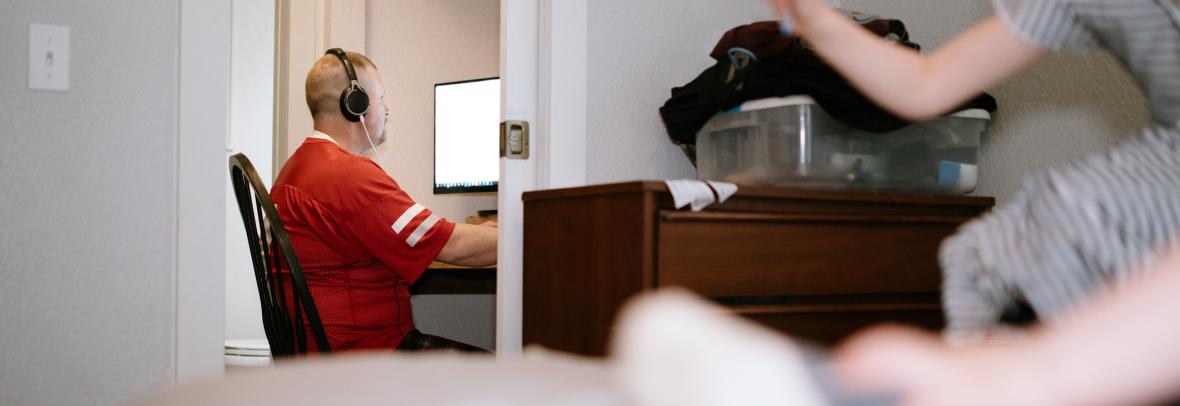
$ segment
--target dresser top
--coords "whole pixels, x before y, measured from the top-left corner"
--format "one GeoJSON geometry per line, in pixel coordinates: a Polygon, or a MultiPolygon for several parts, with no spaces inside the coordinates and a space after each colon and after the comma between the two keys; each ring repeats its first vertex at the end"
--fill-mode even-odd
{"type": "MultiPolygon", "coordinates": [[[[994,205],[994,197],[920,194],[891,193],[860,191],[821,190],[792,187],[752,186],[740,186],[733,198],[750,198],[815,201],[880,203],[905,205],[910,204],[948,206],[966,206],[989,207],[994,205]]],[[[642,180],[617,183],[603,184],[569,188],[542,190],[525,192],[521,199],[526,202],[598,196],[616,194],[649,194],[671,195],[664,181],[650,180],[642,180]]]]}

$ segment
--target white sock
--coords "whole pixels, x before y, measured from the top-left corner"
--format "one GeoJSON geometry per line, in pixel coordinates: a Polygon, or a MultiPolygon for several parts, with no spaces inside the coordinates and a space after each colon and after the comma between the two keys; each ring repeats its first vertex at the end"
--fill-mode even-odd
{"type": "Polygon", "coordinates": [[[827,405],[798,346],[781,334],[739,318],[720,306],[705,301],[683,290],[666,289],[657,293],[640,296],[623,309],[612,344],[611,360],[626,394],[638,404],[649,406],[780,405],[827,405]]]}

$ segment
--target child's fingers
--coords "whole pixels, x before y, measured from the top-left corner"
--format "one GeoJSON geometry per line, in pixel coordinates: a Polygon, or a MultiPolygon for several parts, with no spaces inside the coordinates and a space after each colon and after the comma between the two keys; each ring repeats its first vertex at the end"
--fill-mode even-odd
{"type": "Polygon", "coordinates": [[[765,0],[775,11],[777,18],[782,19],[788,16],[789,12],[789,6],[790,0],[765,0]]]}
{"type": "Polygon", "coordinates": [[[868,392],[891,392],[906,391],[916,384],[930,379],[938,374],[939,361],[945,350],[937,338],[927,333],[903,327],[888,326],[871,329],[867,332],[859,334],[840,347],[837,352],[837,360],[839,373],[851,387],[868,392]]]}
{"type": "Polygon", "coordinates": [[[795,0],[766,0],[767,4],[771,5],[775,12],[778,19],[781,20],[781,30],[784,35],[790,35],[794,29],[794,8],[796,7],[795,0]]]}

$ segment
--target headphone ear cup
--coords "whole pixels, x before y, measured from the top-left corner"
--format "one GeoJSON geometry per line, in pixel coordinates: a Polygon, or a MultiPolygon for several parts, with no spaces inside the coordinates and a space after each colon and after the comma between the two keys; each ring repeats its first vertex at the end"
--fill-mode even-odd
{"type": "Polygon", "coordinates": [[[339,100],[340,110],[343,117],[347,120],[351,122],[358,122],[360,118],[358,117],[360,116],[350,113],[348,105],[348,99],[351,92],[349,89],[343,91],[339,100]]]}
{"type": "Polygon", "coordinates": [[[360,122],[360,114],[366,114],[369,107],[369,98],[366,92],[360,89],[348,88],[341,94],[340,105],[343,116],[348,120],[352,122],[360,122]]]}

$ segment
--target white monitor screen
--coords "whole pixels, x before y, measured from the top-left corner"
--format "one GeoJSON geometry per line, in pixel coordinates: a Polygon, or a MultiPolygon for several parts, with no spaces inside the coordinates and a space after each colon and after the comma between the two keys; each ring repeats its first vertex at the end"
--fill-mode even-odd
{"type": "Polygon", "coordinates": [[[460,82],[435,84],[434,193],[483,192],[496,191],[499,178],[499,123],[501,114],[500,82],[497,77],[460,82]]]}

